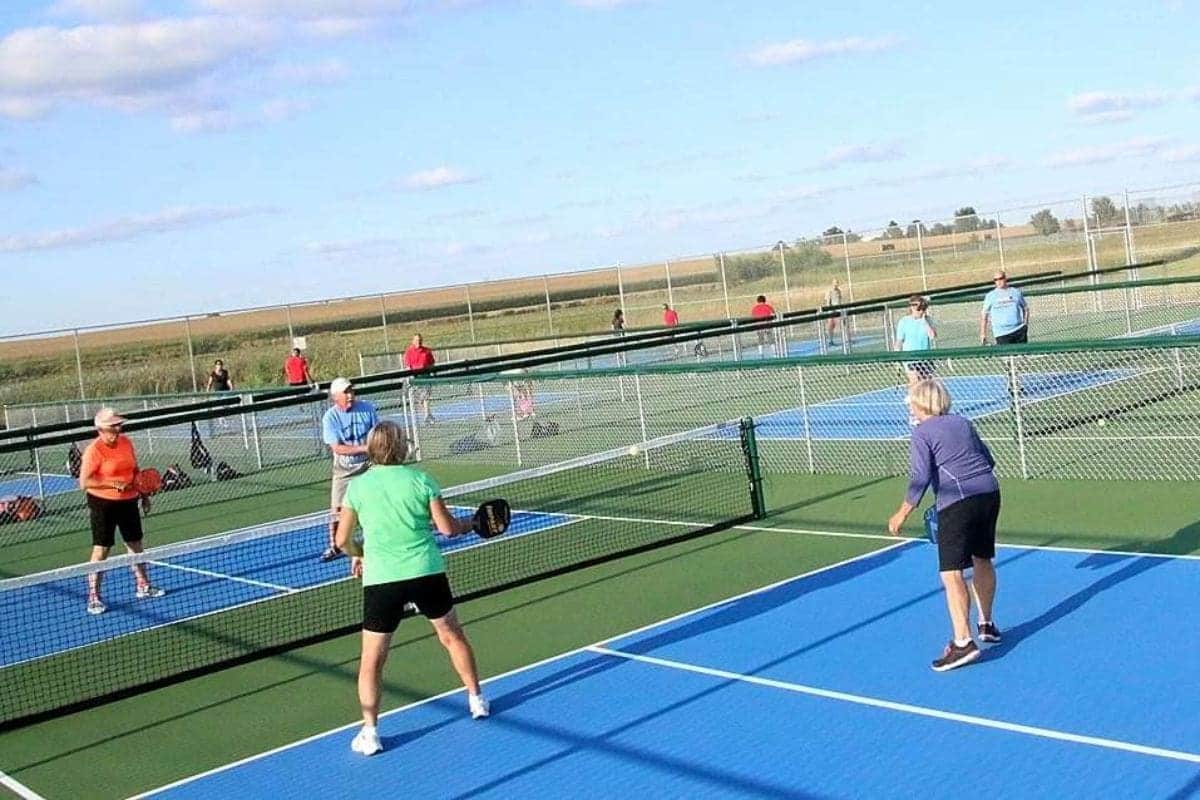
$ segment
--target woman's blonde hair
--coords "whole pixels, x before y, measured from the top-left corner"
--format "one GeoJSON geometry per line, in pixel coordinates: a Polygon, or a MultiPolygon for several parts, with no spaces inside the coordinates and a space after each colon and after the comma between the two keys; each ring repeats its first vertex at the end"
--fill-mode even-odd
{"type": "Polygon", "coordinates": [[[378,423],[369,432],[366,442],[368,458],[376,465],[389,465],[402,464],[407,456],[407,441],[404,431],[397,423],[385,420],[378,423]]]}
{"type": "Polygon", "coordinates": [[[924,379],[915,384],[909,392],[908,401],[914,410],[930,416],[939,416],[947,414],[951,409],[951,398],[949,392],[941,382],[935,379],[924,379]]]}

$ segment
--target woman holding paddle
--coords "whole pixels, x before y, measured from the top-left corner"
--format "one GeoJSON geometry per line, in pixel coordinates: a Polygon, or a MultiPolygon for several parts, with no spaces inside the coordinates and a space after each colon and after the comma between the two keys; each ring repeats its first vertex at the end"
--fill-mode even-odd
{"type": "MultiPolygon", "coordinates": [[[[92,531],[92,548],[90,562],[105,561],[115,541],[115,531],[119,528],[128,552],[137,554],[143,551],[143,532],[139,507],[148,512],[150,505],[149,495],[156,487],[144,485],[153,474],[140,475],[135,451],[131,440],[122,433],[124,419],[106,406],[95,415],[94,422],[98,435],[83,452],[78,485],[86,492],[92,531]]],[[[151,584],[145,564],[137,563],[132,568],[136,585],[136,599],[160,598],[165,591],[151,584]]],[[[101,597],[102,570],[88,575],[87,613],[95,615],[104,613],[107,608],[101,597]]]]}

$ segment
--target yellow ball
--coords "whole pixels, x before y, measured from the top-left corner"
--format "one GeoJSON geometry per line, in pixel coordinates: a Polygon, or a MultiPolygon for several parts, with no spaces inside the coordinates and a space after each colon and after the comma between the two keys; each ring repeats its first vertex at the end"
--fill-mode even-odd
{"type": "Polygon", "coordinates": [[[628,454],[631,456],[635,456],[639,455],[640,451],[639,447],[635,445],[628,448],[628,454]]]}
{"type": "Polygon", "coordinates": [[[1104,427],[1107,425],[1107,421],[1105,418],[1101,418],[1097,421],[1097,425],[1100,427],[1104,427]]]}

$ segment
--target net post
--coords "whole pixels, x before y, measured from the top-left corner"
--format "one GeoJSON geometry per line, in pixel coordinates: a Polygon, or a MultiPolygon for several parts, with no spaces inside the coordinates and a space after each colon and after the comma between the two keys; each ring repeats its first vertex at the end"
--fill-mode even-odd
{"type": "MultiPolygon", "coordinates": [[[[147,446],[149,454],[153,455],[154,451],[153,436],[153,428],[146,428],[147,446]]],[[[143,410],[149,411],[150,407],[150,404],[148,399],[143,399],[143,410]]]]}
{"type": "MultiPolygon", "coordinates": [[[[641,438],[643,445],[648,441],[647,429],[640,378],[640,374],[634,374],[634,384],[636,395],[641,438]]],[[[648,450],[643,447],[645,465],[647,469],[650,467],[648,450]]]]}
{"type": "Polygon", "coordinates": [[[818,351],[820,355],[826,355],[828,352],[827,321],[821,320],[815,320],[816,329],[818,344],[818,351]]]}
{"type": "Polygon", "coordinates": [[[815,474],[815,463],[807,401],[806,386],[803,367],[798,366],[797,371],[800,396],[800,405],[808,465],[809,473],[815,474]]]}
{"type": "Polygon", "coordinates": [[[406,402],[406,417],[409,421],[412,436],[412,440],[416,461],[421,461],[423,456],[421,447],[414,392],[411,380],[406,385],[407,390],[402,392],[406,402]]]}
{"type": "Polygon", "coordinates": [[[515,401],[515,384],[510,381],[506,383],[510,405],[510,413],[514,436],[514,442],[517,466],[522,466],[523,461],[520,443],[518,422],[515,401]]]}
{"type": "Polygon", "coordinates": [[[757,442],[755,432],[755,424],[753,418],[747,417],[741,420],[739,425],[741,441],[749,486],[753,519],[760,520],[766,516],[766,508],[757,442]]]}
{"type": "MultiPolygon", "coordinates": [[[[257,419],[257,412],[252,410],[250,414],[252,435],[257,468],[261,471],[263,467],[263,462],[261,440],[257,419]]],[[[214,465],[213,469],[214,480],[216,476],[216,470],[214,465]]]]}
{"type": "Polygon", "coordinates": [[[1133,331],[1132,311],[1133,295],[1130,288],[1127,286],[1123,289],[1126,335],[1132,335],[1133,331]]]}
{"type": "Polygon", "coordinates": [[[33,463],[38,493],[38,497],[42,504],[43,510],[45,507],[46,500],[43,473],[40,456],[39,449],[35,444],[32,448],[33,463]]]}
{"type": "Polygon", "coordinates": [[[487,417],[486,402],[485,402],[482,384],[476,384],[476,390],[478,398],[481,417],[486,423],[487,417]]]}
{"type": "Polygon", "coordinates": [[[1015,421],[1021,476],[1024,480],[1028,480],[1028,467],[1020,399],[1021,391],[1018,372],[1016,364],[1016,357],[1010,356],[1008,360],[1008,375],[1009,389],[1015,421]]]}
{"type": "MultiPolygon", "coordinates": [[[[243,445],[245,450],[250,450],[250,442],[249,431],[245,413],[244,412],[239,415],[242,431],[243,445]]],[[[240,399],[241,405],[253,404],[253,400],[252,396],[243,394],[240,399]]]]}

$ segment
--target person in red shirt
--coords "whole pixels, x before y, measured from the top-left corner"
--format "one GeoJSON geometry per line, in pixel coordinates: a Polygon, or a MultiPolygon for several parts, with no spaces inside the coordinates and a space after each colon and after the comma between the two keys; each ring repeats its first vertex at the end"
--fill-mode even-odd
{"type": "MultiPolygon", "coordinates": [[[[140,553],[144,550],[139,498],[143,510],[149,511],[149,497],[140,495],[134,485],[139,468],[132,441],[123,434],[121,426],[126,421],[110,408],[102,408],[95,416],[94,423],[99,435],[83,451],[79,477],[80,488],[85,491],[92,529],[92,549],[90,563],[106,560],[115,540],[114,533],[119,528],[128,553],[140,553]]],[[[136,598],[140,600],[162,597],[164,590],[151,584],[145,564],[139,563],[132,567],[136,584],[136,598]]],[[[98,571],[88,575],[88,596],[86,609],[89,614],[102,614],[108,609],[101,599],[100,591],[103,572],[98,571]]]]}
{"type": "Polygon", "coordinates": [[[292,353],[285,361],[283,371],[288,386],[306,386],[316,384],[315,378],[311,374],[307,359],[303,356],[299,348],[293,348],[292,353]]]}
{"type": "MultiPolygon", "coordinates": [[[[751,317],[755,319],[770,319],[774,318],[776,313],[774,308],[767,301],[765,295],[759,295],[756,299],[756,303],[751,310],[751,317]]],[[[769,332],[765,329],[760,329],[757,331],[758,345],[758,350],[760,357],[764,354],[764,348],[769,336],[769,332]]]]}
{"type": "MultiPolygon", "coordinates": [[[[404,351],[404,364],[407,369],[419,372],[428,371],[435,363],[435,358],[432,350],[423,345],[423,340],[421,334],[414,334],[411,345],[404,351]]],[[[414,399],[421,404],[425,422],[429,423],[434,421],[431,411],[430,402],[430,389],[424,388],[416,391],[414,399]]]]}
{"type": "Polygon", "coordinates": [[[666,327],[676,327],[679,323],[679,317],[678,312],[671,308],[669,304],[663,304],[663,325],[666,327]]]}

